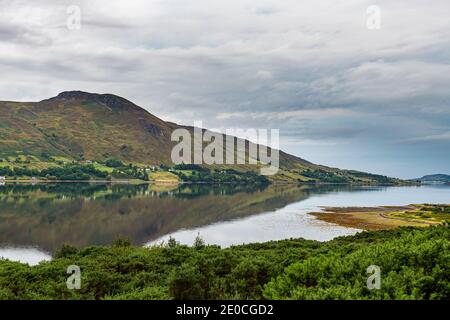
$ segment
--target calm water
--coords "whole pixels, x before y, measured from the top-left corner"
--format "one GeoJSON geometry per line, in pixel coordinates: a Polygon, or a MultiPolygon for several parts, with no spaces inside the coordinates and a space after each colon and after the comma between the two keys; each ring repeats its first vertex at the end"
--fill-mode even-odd
{"type": "Polygon", "coordinates": [[[342,235],[354,234],[360,230],[333,225],[319,220],[306,213],[320,210],[319,206],[357,206],[402,205],[414,203],[450,203],[450,186],[394,187],[307,186],[273,186],[257,188],[233,186],[184,185],[180,187],[164,187],[152,185],[133,186],[126,185],[79,184],[7,185],[0,186],[0,257],[32,264],[51,259],[52,253],[66,242],[79,247],[94,245],[109,245],[119,236],[130,238],[135,245],[150,245],[166,241],[170,235],[182,243],[191,244],[199,232],[208,244],[227,245],[301,237],[323,241],[342,235]]]}

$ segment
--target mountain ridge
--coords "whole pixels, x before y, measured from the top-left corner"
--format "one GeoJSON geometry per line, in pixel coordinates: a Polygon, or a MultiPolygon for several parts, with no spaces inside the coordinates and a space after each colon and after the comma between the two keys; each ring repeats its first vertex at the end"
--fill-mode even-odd
{"type": "Polygon", "coordinates": [[[444,174],[429,174],[431,175],[426,175],[420,178],[414,179],[423,182],[435,182],[450,183],[450,175],[444,174]]]}
{"type": "MultiPolygon", "coordinates": [[[[64,157],[74,161],[116,159],[127,162],[148,165],[173,165],[170,155],[175,142],[171,141],[171,134],[175,129],[182,128],[193,131],[193,127],[180,125],[162,120],[145,109],[122,97],[110,93],[102,94],[74,90],[62,92],[54,97],[37,102],[24,102],[0,101],[0,158],[16,157],[22,155],[29,155],[39,159],[45,154],[55,157],[64,157]]],[[[315,164],[296,156],[280,151],[280,171],[274,180],[289,181],[311,182],[399,183],[398,179],[351,170],[343,170],[315,164]]],[[[239,165],[231,167],[246,171],[257,171],[254,165],[239,165]]],[[[221,165],[213,165],[217,168],[226,168],[231,166],[221,165]]],[[[250,144],[247,140],[247,149],[250,144]]]]}

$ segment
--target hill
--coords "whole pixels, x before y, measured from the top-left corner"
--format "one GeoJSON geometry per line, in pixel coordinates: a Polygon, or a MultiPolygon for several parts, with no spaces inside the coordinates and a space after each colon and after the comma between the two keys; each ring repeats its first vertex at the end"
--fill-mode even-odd
{"type": "Polygon", "coordinates": [[[431,175],[426,175],[421,178],[415,179],[423,183],[450,183],[450,175],[442,174],[433,174],[431,175]]]}
{"type": "MultiPolygon", "coordinates": [[[[104,161],[108,159],[116,159],[128,163],[158,166],[158,165],[173,166],[171,159],[171,151],[175,143],[171,141],[171,133],[178,128],[184,128],[193,131],[192,127],[178,125],[171,122],[164,121],[128,100],[112,94],[100,94],[77,91],[61,92],[55,97],[38,102],[0,102],[0,159],[12,166],[20,165],[24,163],[41,168],[49,166],[55,160],[74,161],[78,162],[88,160],[104,161]]],[[[303,159],[280,151],[280,170],[277,175],[270,178],[279,181],[325,182],[336,183],[399,183],[401,180],[350,170],[342,170],[314,164],[303,159]]],[[[243,171],[256,171],[257,167],[253,165],[238,165],[231,168],[243,171]]],[[[212,168],[222,169],[231,167],[224,165],[216,165],[212,168]]],[[[247,141],[247,153],[249,145],[247,141]]]]}

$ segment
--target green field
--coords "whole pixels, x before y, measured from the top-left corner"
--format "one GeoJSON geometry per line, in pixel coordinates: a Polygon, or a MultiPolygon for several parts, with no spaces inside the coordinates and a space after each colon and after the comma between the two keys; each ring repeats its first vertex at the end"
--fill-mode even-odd
{"type": "Polygon", "coordinates": [[[415,209],[411,210],[399,211],[390,213],[389,216],[395,218],[399,218],[413,221],[435,223],[450,222],[450,205],[435,205],[425,204],[423,205],[414,205],[415,209]]]}

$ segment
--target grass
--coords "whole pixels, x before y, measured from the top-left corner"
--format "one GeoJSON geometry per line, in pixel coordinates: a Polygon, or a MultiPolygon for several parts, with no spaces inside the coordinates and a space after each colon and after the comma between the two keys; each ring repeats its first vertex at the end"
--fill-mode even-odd
{"type": "Polygon", "coordinates": [[[155,172],[150,172],[149,175],[149,179],[155,181],[161,181],[174,182],[178,182],[179,180],[179,178],[174,174],[170,172],[162,171],[157,171],[155,172]]]}
{"type": "Polygon", "coordinates": [[[114,169],[98,163],[96,162],[93,163],[95,169],[106,172],[111,173],[115,170],[114,169]]]}
{"type": "Polygon", "coordinates": [[[450,206],[442,204],[443,205],[434,205],[424,204],[422,205],[414,205],[413,207],[414,209],[395,212],[391,212],[388,216],[394,218],[398,218],[421,222],[433,222],[435,223],[450,222],[450,206]]]}
{"type": "Polygon", "coordinates": [[[41,170],[46,169],[52,167],[59,167],[61,166],[56,163],[52,162],[40,161],[32,161],[28,163],[24,163],[8,162],[2,161],[4,162],[0,162],[0,168],[8,167],[13,168],[20,168],[24,166],[25,166],[30,169],[34,169],[41,170]]]}

